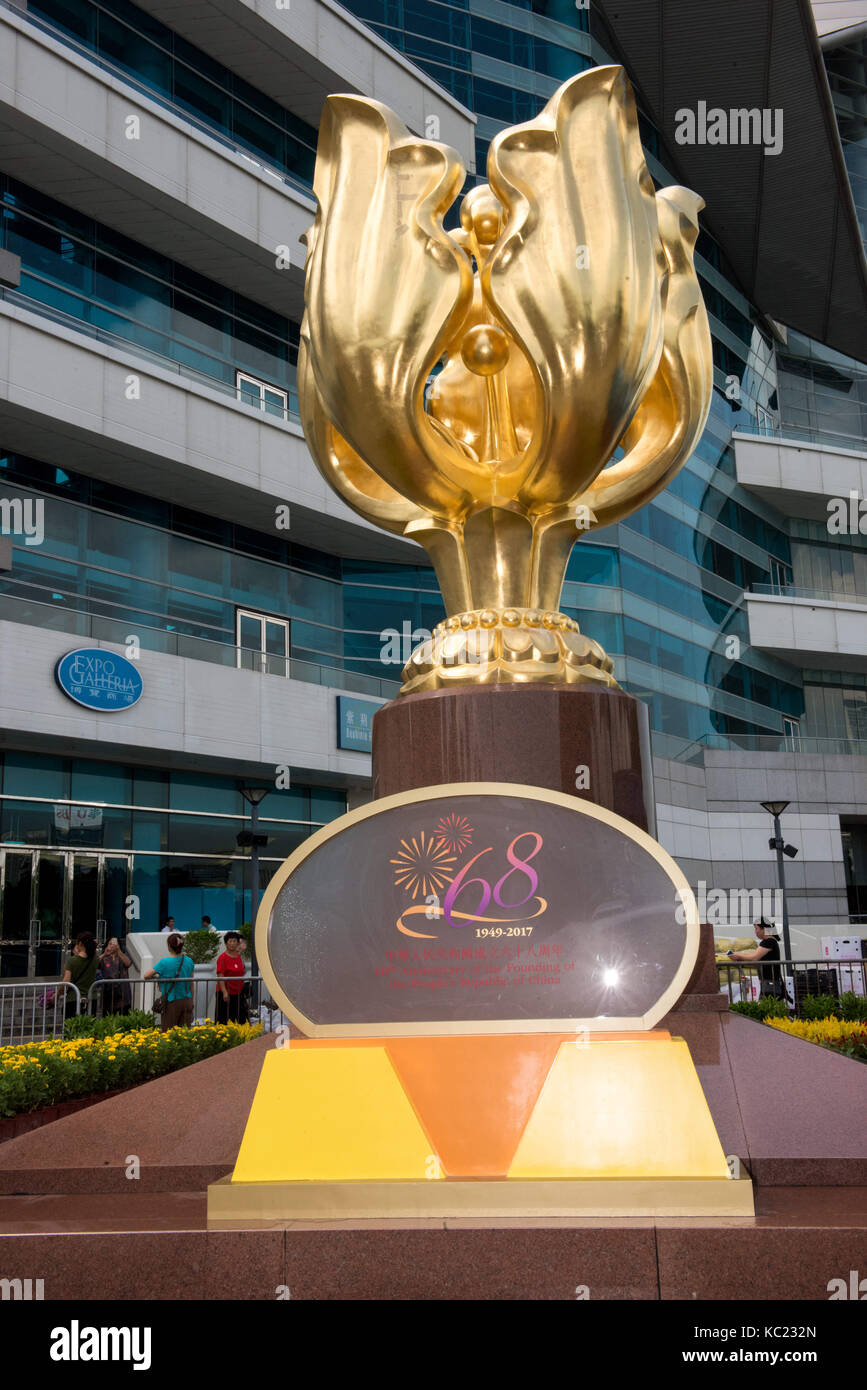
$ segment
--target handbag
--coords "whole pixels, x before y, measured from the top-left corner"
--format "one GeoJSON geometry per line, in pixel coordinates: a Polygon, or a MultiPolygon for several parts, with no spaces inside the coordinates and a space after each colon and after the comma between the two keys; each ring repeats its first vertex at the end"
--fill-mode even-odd
{"type": "MultiPolygon", "coordinates": [[[[162,1013],[168,1001],[162,992],[163,986],[163,980],[160,976],[160,994],[153,1000],[152,1011],[156,1016],[162,1013]]],[[[175,977],[168,977],[171,979],[177,979],[179,974],[180,967],[184,959],[184,954],[182,952],[177,965],[175,977]]]]}

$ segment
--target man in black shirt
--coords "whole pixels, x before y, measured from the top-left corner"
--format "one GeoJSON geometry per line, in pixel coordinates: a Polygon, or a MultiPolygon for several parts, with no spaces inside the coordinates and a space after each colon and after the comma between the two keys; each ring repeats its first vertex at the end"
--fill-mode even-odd
{"type": "Polygon", "coordinates": [[[754,929],[757,940],[757,947],[752,951],[726,952],[730,958],[737,961],[755,963],[766,961],[769,962],[759,970],[762,994],[782,997],[784,992],[780,967],[777,963],[781,960],[779,940],[773,933],[773,924],[763,918],[754,924],[754,929]]]}

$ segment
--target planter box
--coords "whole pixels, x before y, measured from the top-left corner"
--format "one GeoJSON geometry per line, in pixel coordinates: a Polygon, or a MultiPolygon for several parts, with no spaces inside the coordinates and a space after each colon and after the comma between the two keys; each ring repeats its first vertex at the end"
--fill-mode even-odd
{"type": "Polygon", "coordinates": [[[0,1143],[13,1139],[53,1122],[134,1088],[133,1086],[126,1086],[88,1096],[75,1098],[58,1104],[0,1119],[0,1143]]]}

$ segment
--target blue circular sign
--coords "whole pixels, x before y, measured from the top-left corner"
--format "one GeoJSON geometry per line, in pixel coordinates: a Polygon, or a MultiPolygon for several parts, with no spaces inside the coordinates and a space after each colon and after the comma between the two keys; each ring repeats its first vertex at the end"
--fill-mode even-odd
{"type": "Polygon", "coordinates": [[[67,653],[56,663],[55,678],[59,687],[70,699],[87,708],[103,713],[113,713],[128,709],[137,703],[143,693],[143,680],[136,666],[125,657],[104,649],[84,648],[67,653]]]}

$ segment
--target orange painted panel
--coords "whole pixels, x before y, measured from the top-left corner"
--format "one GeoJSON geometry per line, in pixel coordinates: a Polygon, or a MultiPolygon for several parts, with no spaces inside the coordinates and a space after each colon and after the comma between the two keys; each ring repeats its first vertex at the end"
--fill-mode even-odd
{"type": "Polygon", "coordinates": [[[387,1049],[390,1059],[448,1177],[505,1177],[525,1127],[565,1035],[471,1036],[387,1040],[387,1049]]]}
{"type": "MultiPolygon", "coordinates": [[[[451,1037],[311,1039],[292,1041],[290,1047],[306,1049],[385,1046],[396,1072],[446,1174],[454,1178],[505,1178],[526,1126],[560,1046],[576,1042],[576,1034],[529,1034],[521,1035],[458,1035],[451,1037]]],[[[594,1048],[608,1041],[667,1041],[670,1033],[662,1031],[590,1033],[587,1040],[594,1048]]]]}

